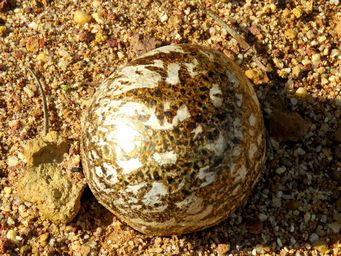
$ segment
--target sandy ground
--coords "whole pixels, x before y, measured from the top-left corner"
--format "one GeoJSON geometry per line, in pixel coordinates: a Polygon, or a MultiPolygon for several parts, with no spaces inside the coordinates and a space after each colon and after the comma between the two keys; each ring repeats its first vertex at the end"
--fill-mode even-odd
{"type": "MultiPolygon", "coordinates": [[[[340,66],[341,10],[339,0],[191,1],[127,1],[67,1],[40,0],[26,1],[0,0],[0,255],[7,255],[336,255],[340,254],[341,203],[340,194],[341,145],[340,110],[341,105],[340,66]],[[168,237],[148,237],[129,228],[98,203],[87,188],[81,200],[81,208],[76,218],[68,224],[55,225],[44,218],[36,205],[21,200],[17,193],[17,182],[25,171],[26,165],[23,148],[27,141],[42,135],[44,129],[42,99],[37,85],[25,67],[31,67],[43,83],[48,103],[50,128],[64,135],[74,144],[72,155],[79,159],[80,117],[98,84],[116,68],[144,52],[159,46],[175,43],[195,43],[218,49],[236,61],[254,84],[263,109],[270,138],[267,164],[262,178],[244,206],[237,210],[229,219],[214,227],[194,234],[168,237]],[[224,24],[243,37],[231,36],[224,24]],[[224,21],[219,23],[208,13],[212,13],[224,21]],[[76,10],[83,12],[75,18],[76,10]]],[[[73,163],[76,168],[80,166],[79,160],[73,163]]]]}

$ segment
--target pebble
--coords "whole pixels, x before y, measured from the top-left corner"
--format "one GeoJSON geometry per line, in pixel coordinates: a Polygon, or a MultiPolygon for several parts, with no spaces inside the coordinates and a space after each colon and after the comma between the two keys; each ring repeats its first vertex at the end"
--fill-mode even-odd
{"type": "Polygon", "coordinates": [[[294,77],[298,77],[301,73],[301,67],[302,66],[298,65],[296,66],[292,69],[292,73],[294,77]]]}
{"type": "Polygon", "coordinates": [[[98,23],[101,24],[105,23],[104,22],[103,15],[102,17],[101,13],[94,13],[91,15],[94,20],[98,23]]]}
{"type": "Polygon", "coordinates": [[[311,61],[314,66],[318,66],[320,63],[321,59],[320,58],[320,54],[315,54],[313,55],[312,56],[311,61]]]}
{"type": "Polygon", "coordinates": [[[305,87],[300,87],[296,90],[295,95],[302,98],[306,97],[307,93],[307,91],[305,87]]]}
{"type": "Polygon", "coordinates": [[[6,235],[6,237],[10,240],[15,242],[16,240],[17,232],[14,230],[12,229],[8,231],[6,235]]]}
{"type": "Polygon", "coordinates": [[[43,63],[47,63],[49,59],[49,55],[47,53],[43,52],[42,52],[38,54],[36,58],[38,59],[36,60],[43,62],[43,63]]]}
{"type": "Polygon", "coordinates": [[[230,244],[218,244],[217,248],[216,249],[218,255],[225,255],[230,249],[230,244]]]}
{"type": "Polygon", "coordinates": [[[40,47],[39,43],[39,39],[35,37],[28,37],[26,41],[26,49],[30,52],[36,52],[38,51],[40,47]]]}
{"type": "Polygon", "coordinates": [[[311,218],[311,214],[308,212],[307,211],[304,215],[304,221],[305,223],[309,222],[311,218]]]}
{"type": "Polygon", "coordinates": [[[163,23],[167,21],[168,20],[168,16],[166,13],[160,16],[160,21],[163,23]]]}
{"type": "Polygon", "coordinates": [[[332,233],[339,234],[341,226],[341,224],[338,223],[338,222],[335,222],[327,224],[329,228],[334,232],[332,233]]]}
{"type": "Polygon", "coordinates": [[[19,162],[17,157],[15,156],[9,156],[7,160],[7,163],[9,167],[13,167],[19,164],[17,163],[19,162]]]}
{"type": "Polygon", "coordinates": [[[319,236],[315,233],[312,233],[309,238],[309,241],[313,243],[319,240],[319,236]]]}
{"type": "Polygon", "coordinates": [[[297,36],[297,32],[292,29],[289,29],[285,31],[284,35],[288,38],[292,40],[294,40],[297,36]]]}
{"type": "Polygon", "coordinates": [[[262,213],[261,212],[258,216],[260,221],[263,222],[267,220],[268,218],[268,216],[262,213]]]}
{"type": "Polygon", "coordinates": [[[286,167],[284,166],[280,166],[282,167],[277,168],[275,172],[280,175],[281,174],[285,173],[286,169],[286,167]]]}
{"type": "Polygon", "coordinates": [[[257,69],[248,69],[250,70],[246,70],[245,73],[246,77],[251,80],[254,84],[264,84],[269,82],[269,79],[266,73],[261,70],[257,69]]]}
{"type": "Polygon", "coordinates": [[[74,16],[73,18],[76,23],[82,25],[83,25],[90,22],[92,18],[90,15],[82,11],[78,10],[76,12],[75,10],[74,16]]]}
{"type": "Polygon", "coordinates": [[[297,8],[294,8],[292,12],[293,12],[293,13],[296,18],[300,18],[302,15],[302,9],[299,7],[295,7],[297,8]]]}
{"type": "Polygon", "coordinates": [[[0,37],[4,37],[6,35],[7,31],[7,30],[6,26],[1,25],[0,28],[0,37]]]}
{"type": "Polygon", "coordinates": [[[276,243],[277,241],[278,246],[281,247],[283,246],[282,242],[280,238],[277,238],[276,243]]]}
{"type": "Polygon", "coordinates": [[[7,195],[11,194],[12,190],[12,188],[10,187],[4,187],[3,190],[6,195],[7,195]]]}

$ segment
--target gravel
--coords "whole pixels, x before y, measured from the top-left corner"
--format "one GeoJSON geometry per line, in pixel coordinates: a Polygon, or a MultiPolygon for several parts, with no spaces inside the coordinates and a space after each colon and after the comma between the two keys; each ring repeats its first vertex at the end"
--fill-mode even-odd
{"type": "Polygon", "coordinates": [[[341,163],[337,153],[340,147],[341,83],[341,52],[339,45],[341,35],[341,21],[339,0],[250,1],[184,1],[180,0],[158,1],[143,0],[139,1],[68,1],[26,0],[22,1],[0,0],[0,255],[231,255],[340,255],[340,181],[341,163]],[[80,117],[97,85],[117,67],[151,48],[163,45],[187,42],[196,43],[219,49],[238,63],[253,82],[264,111],[266,126],[273,111],[288,113],[294,112],[311,125],[304,135],[294,140],[270,138],[267,164],[262,178],[246,204],[219,225],[198,233],[183,236],[161,237],[147,237],[129,228],[99,204],[87,189],[83,195],[80,212],[71,223],[58,225],[45,220],[35,205],[20,200],[16,193],[17,180],[25,171],[25,159],[22,146],[29,140],[42,135],[44,129],[42,101],[38,88],[25,67],[30,67],[36,72],[44,86],[48,103],[51,128],[75,143],[69,155],[79,156],[80,117]],[[206,13],[210,10],[241,35],[253,49],[247,51],[223,28],[206,13]]]}

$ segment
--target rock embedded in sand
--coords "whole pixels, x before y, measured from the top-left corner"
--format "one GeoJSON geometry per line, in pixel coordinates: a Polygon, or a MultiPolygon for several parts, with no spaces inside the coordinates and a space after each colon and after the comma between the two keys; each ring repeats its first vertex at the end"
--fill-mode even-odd
{"type": "Polygon", "coordinates": [[[64,154],[67,154],[69,149],[69,142],[55,132],[49,132],[46,136],[32,140],[28,143],[24,149],[24,154],[27,161],[27,169],[24,175],[20,179],[17,185],[17,193],[21,199],[34,203],[40,210],[45,217],[55,223],[68,223],[75,217],[79,210],[80,206],[80,198],[86,185],[84,181],[73,182],[66,174],[62,172],[62,168],[58,164],[62,163],[64,159],[64,154]]]}

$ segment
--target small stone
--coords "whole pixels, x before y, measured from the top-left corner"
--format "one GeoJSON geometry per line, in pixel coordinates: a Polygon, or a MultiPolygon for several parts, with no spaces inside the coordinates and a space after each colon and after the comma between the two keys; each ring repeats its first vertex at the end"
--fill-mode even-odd
{"type": "Polygon", "coordinates": [[[168,16],[166,13],[160,16],[160,21],[163,23],[167,21],[168,20],[168,16]]]}
{"type": "Polygon", "coordinates": [[[302,98],[306,97],[307,93],[307,92],[306,88],[302,87],[300,87],[296,90],[295,95],[302,98]]]}
{"type": "Polygon", "coordinates": [[[281,174],[285,173],[286,171],[286,167],[284,166],[277,168],[275,172],[280,175],[281,174]]]}
{"type": "Polygon", "coordinates": [[[334,232],[332,233],[339,234],[341,226],[341,224],[338,223],[338,222],[335,222],[327,224],[329,228],[334,232]]]}
{"type": "Polygon", "coordinates": [[[39,26],[35,21],[32,21],[32,22],[28,24],[28,27],[33,29],[36,30],[40,27],[39,26]]]}
{"type": "Polygon", "coordinates": [[[118,51],[117,54],[117,55],[119,59],[123,59],[124,58],[124,54],[122,52],[118,51]]]}
{"type": "Polygon", "coordinates": [[[295,66],[292,70],[292,73],[294,77],[298,77],[300,74],[302,69],[300,65],[295,66]]]}
{"type": "Polygon", "coordinates": [[[283,246],[282,242],[280,238],[279,239],[278,237],[276,241],[278,246],[281,247],[283,246]]]}
{"type": "Polygon", "coordinates": [[[318,66],[320,63],[320,54],[316,54],[312,55],[312,56],[311,60],[313,65],[318,66]]]}
{"type": "Polygon", "coordinates": [[[81,30],[78,34],[78,40],[82,42],[87,42],[87,43],[93,40],[94,39],[94,35],[90,32],[86,30],[81,30]]]}
{"type": "Polygon", "coordinates": [[[30,52],[36,52],[38,51],[40,47],[39,40],[37,37],[28,37],[26,41],[26,49],[30,52]]]}
{"type": "Polygon", "coordinates": [[[37,60],[43,62],[43,63],[47,63],[49,60],[49,55],[47,53],[43,52],[39,53],[37,56],[37,60]]]}
{"type": "Polygon", "coordinates": [[[75,11],[74,16],[73,18],[76,23],[82,25],[83,25],[90,22],[92,18],[90,15],[80,10],[76,10],[78,11],[75,11]]]}
{"type": "Polygon", "coordinates": [[[7,163],[9,167],[13,167],[18,165],[19,161],[17,157],[15,156],[9,156],[7,160],[7,163]]]}
{"type": "Polygon", "coordinates": [[[62,223],[68,223],[75,217],[79,210],[80,206],[80,198],[85,187],[85,180],[75,182],[69,179],[61,170],[58,164],[63,162],[64,154],[67,154],[69,149],[69,142],[55,132],[52,131],[45,136],[29,141],[24,148],[24,153],[27,163],[27,169],[23,177],[19,179],[17,187],[18,196],[22,199],[36,204],[46,218],[57,224],[62,223]]]}
{"type": "Polygon", "coordinates": [[[8,239],[14,242],[16,241],[17,232],[14,230],[12,229],[8,231],[6,235],[7,239],[8,239]]]}
{"type": "Polygon", "coordinates": [[[269,79],[266,73],[259,69],[250,69],[245,71],[245,75],[255,84],[264,84],[269,82],[269,79]]]}
{"type": "Polygon", "coordinates": [[[249,221],[246,225],[246,227],[249,233],[257,235],[262,233],[263,231],[263,223],[259,220],[252,220],[254,221],[249,221]]]}
{"type": "Polygon", "coordinates": [[[216,249],[217,254],[220,255],[225,255],[230,249],[230,244],[218,244],[218,245],[216,249]]]}
{"type": "Polygon", "coordinates": [[[260,221],[263,222],[267,220],[268,218],[268,216],[262,213],[261,212],[258,216],[260,221]]]}
{"type": "Polygon", "coordinates": [[[12,188],[10,187],[4,187],[3,189],[5,194],[7,195],[11,194],[12,190],[12,188]]]}
{"type": "Polygon", "coordinates": [[[313,39],[315,36],[313,31],[312,30],[308,30],[310,31],[307,31],[306,35],[308,39],[313,39]]]}
{"type": "Polygon", "coordinates": [[[286,30],[284,34],[285,36],[286,37],[292,40],[294,40],[297,36],[297,32],[292,29],[287,29],[289,30],[286,30]]]}
{"type": "Polygon", "coordinates": [[[305,223],[309,222],[311,218],[311,214],[308,212],[307,211],[304,215],[304,221],[305,223]]]}
{"type": "Polygon", "coordinates": [[[309,238],[309,241],[313,243],[318,241],[319,240],[319,236],[315,233],[312,233],[309,238]]]}
{"type": "Polygon", "coordinates": [[[293,13],[296,18],[300,18],[302,15],[302,9],[299,7],[295,7],[297,8],[294,8],[292,12],[293,12],[293,13]]]}
{"type": "Polygon", "coordinates": [[[101,13],[94,13],[91,15],[96,22],[100,24],[103,24],[104,22],[104,20],[101,13]]]}
{"type": "Polygon", "coordinates": [[[102,44],[103,42],[107,41],[108,37],[107,34],[105,34],[103,30],[101,30],[97,32],[95,36],[94,42],[98,44],[102,44]]]}
{"type": "Polygon", "coordinates": [[[7,30],[6,26],[0,25],[0,37],[4,37],[6,35],[7,31],[7,30]]]}
{"type": "Polygon", "coordinates": [[[341,38],[341,23],[339,22],[338,22],[335,27],[335,33],[338,38],[341,38]]]}
{"type": "Polygon", "coordinates": [[[30,88],[26,86],[26,87],[23,88],[23,90],[27,95],[29,98],[33,98],[35,94],[34,93],[30,88]]]}
{"type": "Polygon", "coordinates": [[[271,113],[270,118],[270,135],[274,138],[280,142],[287,141],[297,141],[304,138],[304,137],[308,132],[310,126],[310,122],[308,122],[301,117],[298,113],[288,113],[276,110],[271,113]]]}
{"type": "Polygon", "coordinates": [[[44,233],[40,235],[39,238],[39,242],[41,246],[45,246],[47,245],[48,237],[49,239],[49,235],[48,233],[44,233]]]}

